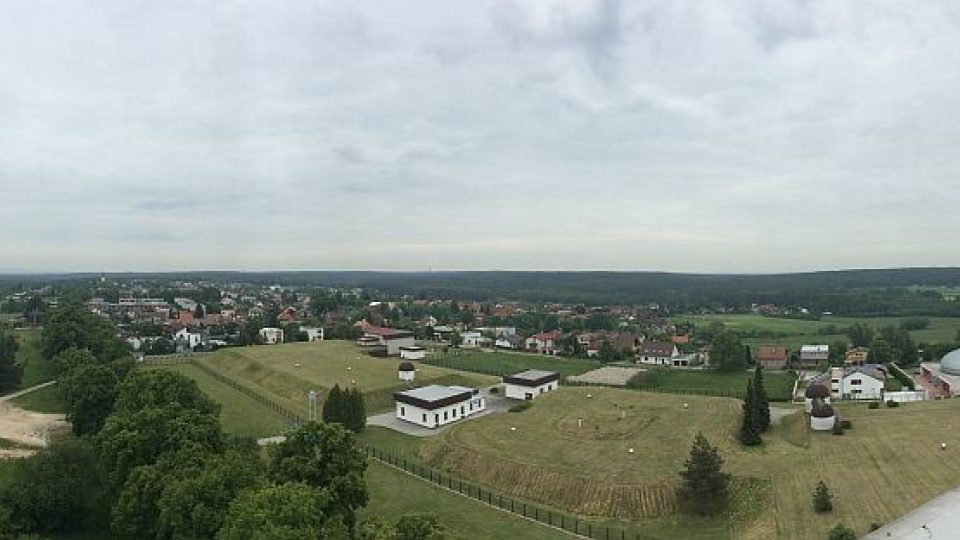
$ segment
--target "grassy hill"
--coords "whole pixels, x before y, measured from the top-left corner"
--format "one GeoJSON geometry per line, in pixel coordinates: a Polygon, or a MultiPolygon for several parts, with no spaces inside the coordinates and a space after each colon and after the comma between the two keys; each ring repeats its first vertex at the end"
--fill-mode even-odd
{"type": "MultiPolygon", "coordinates": [[[[283,404],[306,415],[306,394],[313,389],[319,392],[321,402],[329,389],[338,384],[342,387],[357,386],[363,391],[368,413],[385,411],[393,408],[393,393],[405,387],[399,381],[397,369],[399,361],[395,358],[377,358],[360,353],[354,343],[345,341],[324,341],[311,343],[300,343],[225,349],[202,361],[208,367],[265,395],[273,397],[283,404]]],[[[496,383],[498,379],[490,376],[419,364],[417,368],[415,385],[440,384],[474,386],[484,386],[496,383]]]]}

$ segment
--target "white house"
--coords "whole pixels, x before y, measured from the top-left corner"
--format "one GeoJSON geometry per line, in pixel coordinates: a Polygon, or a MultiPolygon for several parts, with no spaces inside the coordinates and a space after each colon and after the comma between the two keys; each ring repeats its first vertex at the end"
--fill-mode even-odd
{"type": "Polygon", "coordinates": [[[423,347],[413,346],[405,346],[399,348],[400,359],[413,360],[423,360],[426,355],[426,351],[423,347]]]}
{"type": "Polygon", "coordinates": [[[503,377],[505,390],[504,394],[507,398],[527,400],[531,400],[542,394],[553,390],[557,388],[560,375],[556,372],[537,370],[529,370],[510,376],[503,377]]]}
{"type": "Polygon", "coordinates": [[[463,333],[460,335],[461,339],[460,347],[469,349],[472,348],[479,348],[486,339],[480,331],[469,331],[463,333]]]}
{"type": "Polygon", "coordinates": [[[398,392],[394,394],[396,405],[396,418],[403,420],[425,427],[434,428],[464,419],[483,410],[485,406],[484,399],[476,389],[457,386],[428,385],[424,387],[398,392]]]}
{"type": "Polygon", "coordinates": [[[638,362],[642,364],[668,366],[672,366],[674,359],[680,356],[679,351],[675,343],[669,342],[646,341],[640,345],[638,356],[638,362]]]}
{"type": "Polygon", "coordinates": [[[401,381],[410,382],[414,380],[416,370],[415,365],[408,361],[404,361],[399,364],[398,371],[398,376],[401,381]]]}
{"type": "Polygon", "coordinates": [[[531,336],[525,340],[524,347],[527,351],[534,352],[545,355],[556,355],[560,351],[557,343],[558,335],[556,332],[542,332],[531,336]]]}
{"type": "MultiPolygon", "coordinates": [[[[833,394],[843,399],[881,399],[884,391],[885,375],[876,368],[872,369],[864,366],[845,371],[841,368],[832,368],[839,371],[839,382],[833,394]]],[[[830,384],[833,386],[833,377],[830,384]]]]}
{"type": "Polygon", "coordinates": [[[187,328],[182,328],[174,334],[174,340],[178,347],[178,349],[187,349],[192,350],[201,345],[203,340],[202,334],[190,332],[187,328]]]}
{"type": "Polygon", "coordinates": [[[270,327],[260,328],[259,334],[265,344],[276,344],[283,343],[284,339],[284,333],[283,329],[270,327]]]}
{"type": "Polygon", "coordinates": [[[305,333],[307,336],[307,342],[324,341],[324,329],[321,327],[300,327],[300,331],[305,333]]]}

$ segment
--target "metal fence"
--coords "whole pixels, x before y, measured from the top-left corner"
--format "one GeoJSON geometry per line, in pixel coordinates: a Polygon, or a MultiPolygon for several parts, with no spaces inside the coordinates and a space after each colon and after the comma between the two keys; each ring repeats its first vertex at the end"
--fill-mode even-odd
{"type": "Polygon", "coordinates": [[[487,505],[565,532],[585,538],[601,540],[645,540],[649,537],[619,527],[597,523],[508,497],[465,481],[449,473],[427,467],[414,460],[372,447],[365,447],[367,456],[378,461],[430,482],[442,488],[470,498],[487,505]]]}

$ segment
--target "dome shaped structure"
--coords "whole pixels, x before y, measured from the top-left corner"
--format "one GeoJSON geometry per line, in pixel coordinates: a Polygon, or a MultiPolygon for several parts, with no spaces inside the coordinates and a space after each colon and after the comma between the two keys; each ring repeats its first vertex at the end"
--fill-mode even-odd
{"type": "Polygon", "coordinates": [[[408,361],[404,361],[399,364],[399,366],[398,370],[401,371],[415,371],[415,367],[414,364],[408,361]]]}
{"type": "Polygon", "coordinates": [[[952,375],[956,375],[960,376],[960,349],[956,349],[943,356],[940,361],[940,369],[945,373],[952,375]]]}
{"type": "Polygon", "coordinates": [[[805,393],[805,397],[809,399],[822,399],[830,397],[830,393],[829,389],[825,386],[821,384],[810,384],[806,389],[805,393]]]}

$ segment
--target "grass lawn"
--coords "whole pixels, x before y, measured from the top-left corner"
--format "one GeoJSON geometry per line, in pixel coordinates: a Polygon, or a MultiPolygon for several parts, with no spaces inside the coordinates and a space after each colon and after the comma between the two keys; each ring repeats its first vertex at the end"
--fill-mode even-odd
{"type": "Polygon", "coordinates": [[[23,367],[23,373],[20,388],[30,387],[54,379],[56,375],[56,371],[54,365],[42,357],[40,345],[41,329],[35,328],[14,330],[14,335],[18,342],[17,360],[23,367]]]}
{"type": "Polygon", "coordinates": [[[530,369],[557,371],[563,376],[576,375],[598,368],[602,365],[594,360],[546,356],[526,353],[503,352],[501,351],[493,352],[454,350],[454,352],[434,357],[428,357],[425,363],[456,369],[503,376],[530,369]]]}
{"type": "Polygon", "coordinates": [[[366,476],[371,498],[362,516],[378,516],[392,523],[404,514],[433,513],[438,515],[447,529],[447,538],[454,540],[488,539],[493,540],[512,538],[518,539],[545,540],[565,537],[562,533],[495,509],[464,497],[446,492],[438,487],[370,459],[366,476]]]}
{"type": "Polygon", "coordinates": [[[11,402],[15,405],[26,410],[42,413],[65,413],[65,406],[59,393],[58,385],[51,385],[13,399],[11,402]]]}
{"type": "MultiPolygon", "coordinates": [[[[820,335],[817,331],[828,325],[843,327],[858,323],[865,323],[876,328],[892,325],[897,327],[904,318],[894,317],[856,317],[824,316],[818,321],[811,321],[764,316],[756,314],[734,314],[730,315],[701,315],[676,317],[676,321],[690,321],[699,326],[706,326],[715,321],[723,322],[729,329],[740,332],[745,336],[744,341],[752,346],[769,343],[786,345],[791,350],[798,349],[802,344],[819,343],[830,343],[837,340],[849,341],[846,336],[835,334],[820,335]]],[[[960,326],[960,318],[942,317],[925,317],[931,322],[927,329],[911,331],[911,337],[917,342],[933,343],[953,341],[960,326]]]]}
{"type": "Polygon", "coordinates": [[[835,522],[844,522],[863,535],[872,523],[888,522],[960,483],[960,401],[948,400],[907,404],[898,408],[870,410],[863,404],[838,406],[839,414],[854,424],[843,436],[809,432],[802,414],[791,416],[765,436],[764,446],[744,450],[735,439],[740,419],[740,402],[734,399],[645,393],[606,388],[565,387],[543,397],[524,413],[493,415],[466,422],[421,443],[420,456],[427,462],[509,495],[534,500],[580,514],[616,516],[648,525],[678,520],[672,534],[684,538],[699,534],[674,513],[673,491],[695,433],[701,431],[720,449],[727,470],[737,478],[733,511],[724,525],[708,521],[696,529],[712,526],[714,537],[752,538],[821,539],[835,522]],[[818,479],[825,479],[834,495],[835,510],[831,515],[814,514],[810,498],[818,479]],[[947,451],[941,451],[939,442],[948,442],[947,451]]]}
{"type": "MultiPolygon", "coordinates": [[[[747,383],[753,376],[753,371],[721,372],[709,370],[661,369],[653,368],[648,371],[642,388],[654,391],[681,393],[695,393],[711,395],[726,395],[734,397],[741,396],[745,390],[747,383]]],[[[793,388],[794,378],[786,372],[765,371],[764,375],[765,387],[770,398],[786,401],[790,399],[790,395],[793,388]]]]}
{"type": "MultiPolygon", "coordinates": [[[[225,349],[201,361],[226,376],[257,391],[273,397],[290,408],[305,414],[307,392],[317,389],[322,400],[327,391],[337,383],[346,388],[354,384],[363,390],[368,413],[393,409],[393,392],[404,388],[399,382],[397,368],[399,359],[371,357],[360,353],[353,342],[343,341],[312,342],[225,349]]],[[[494,377],[442,368],[418,363],[415,384],[454,384],[477,387],[495,384],[499,380],[494,377]]]]}
{"type": "Polygon", "coordinates": [[[194,380],[205,394],[221,405],[220,421],[225,431],[233,435],[248,437],[266,437],[280,434],[290,426],[284,417],[244,394],[221,382],[195,366],[190,364],[180,364],[150,367],[145,369],[164,369],[180,373],[194,380]]]}

